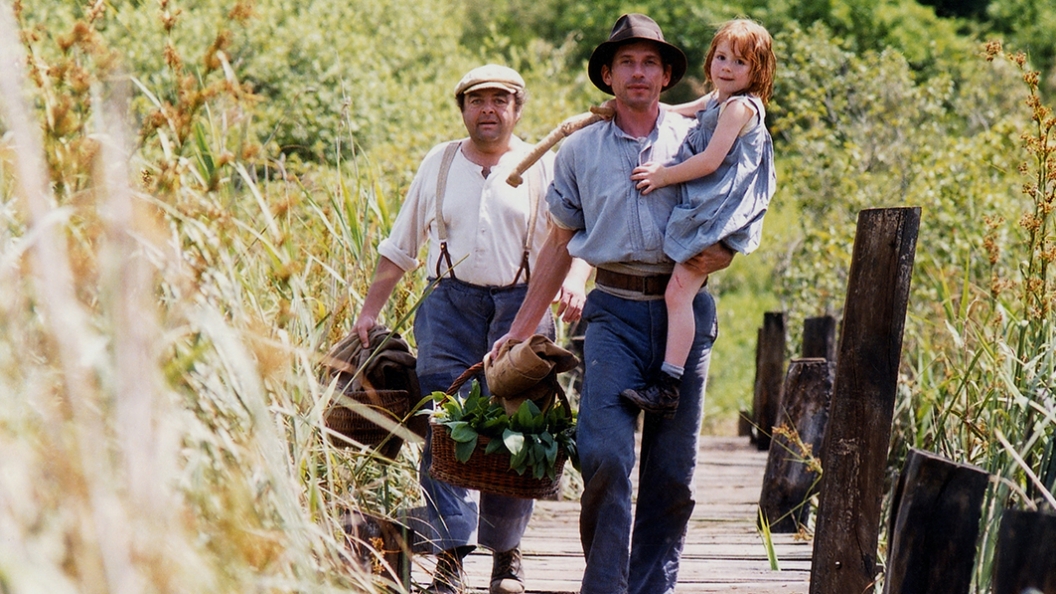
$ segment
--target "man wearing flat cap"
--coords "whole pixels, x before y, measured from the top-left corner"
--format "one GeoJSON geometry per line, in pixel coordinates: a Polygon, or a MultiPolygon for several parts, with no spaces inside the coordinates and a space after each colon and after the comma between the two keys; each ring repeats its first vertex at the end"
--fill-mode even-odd
{"type": "MultiPolygon", "coordinates": [[[[418,268],[420,247],[427,245],[427,275],[440,281],[417,309],[413,326],[417,347],[416,372],[423,394],[448,390],[456,378],[483,358],[496,338],[507,332],[527,290],[528,279],[537,262],[538,250],[545,238],[549,219],[543,197],[552,177],[553,154],[545,156],[523,175],[526,182],[514,189],[504,180],[532,147],[512,134],[526,98],[523,77],[508,67],[490,64],[468,71],[453,90],[469,137],[438,145],[429,151],[421,164],[389,235],[378,245],[379,259],[375,275],[353,328],[365,346],[381,310],[405,272],[418,268]]],[[[479,544],[493,551],[493,568],[489,590],[490,594],[518,594],[525,590],[519,545],[533,509],[533,501],[466,490],[432,478],[428,471],[433,452],[427,435],[420,470],[420,479],[427,504],[432,542],[438,555],[437,569],[427,592],[434,594],[460,594],[465,591],[462,559],[479,544]]],[[[584,299],[584,283],[591,270],[581,261],[574,263],[560,291],[557,312],[568,322],[579,318],[584,299]]],[[[539,318],[532,331],[554,337],[554,321],[548,314],[539,318]]],[[[486,380],[480,387],[487,393],[486,380]]]]}
{"type": "MultiPolygon", "coordinates": [[[[694,506],[693,475],[702,416],[704,385],[717,328],[714,300],[703,288],[694,301],[696,335],[681,383],[678,407],[673,419],[647,412],[642,429],[639,486],[632,524],[632,469],[635,464],[635,431],[640,410],[619,395],[623,389],[648,383],[658,373],[664,357],[667,317],[663,294],[674,265],[662,250],[667,219],[680,197],[680,185],[660,188],[643,197],[630,178],[633,169],[644,162],[672,163],[693,121],[663,111],[659,103],[659,94],[679,81],[687,66],[683,52],[665,41],[659,26],[646,15],[630,14],[620,17],[607,40],[594,49],[587,71],[595,86],[614,97],[615,118],[586,127],[566,139],[556,158],[554,180],[547,197],[553,224],[524,303],[508,335],[496,342],[493,353],[508,339],[523,340],[531,334],[575,255],[597,267],[595,289],[589,294],[582,318],[587,324],[583,355],[585,370],[577,427],[577,444],[585,486],[581,504],[580,532],[586,563],[580,594],[658,594],[674,592],[688,521],[694,506]]],[[[728,267],[733,255],[724,245],[713,245],[686,262],[705,274],[728,267]]]]}

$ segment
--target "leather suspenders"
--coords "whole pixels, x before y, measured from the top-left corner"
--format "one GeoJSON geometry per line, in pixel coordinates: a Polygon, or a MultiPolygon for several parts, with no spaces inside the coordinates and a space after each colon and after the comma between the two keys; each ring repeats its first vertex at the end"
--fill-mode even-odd
{"type": "MultiPolygon", "coordinates": [[[[445,148],[437,178],[435,206],[435,218],[440,247],[440,252],[435,267],[436,278],[442,277],[441,264],[446,265],[448,274],[452,279],[456,279],[447,243],[447,230],[442,214],[442,205],[446,191],[448,175],[452,164],[462,141],[452,141],[445,148]]],[[[518,283],[523,271],[525,283],[529,282],[530,276],[529,256],[538,214],[541,167],[534,167],[529,170],[527,187],[530,203],[529,221],[522,254],[522,260],[511,286],[518,283]]]]}
{"type": "Polygon", "coordinates": [[[442,205],[446,189],[448,176],[452,163],[460,145],[460,141],[449,142],[445,149],[437,179],[435,202],[435,223],[437,227],[440,249],[440,253],[436,265],[436,277],[441,278],[441,264],[446,263],[448,272],[453,280],[455,278],[453,267],[447,244],[447,232],[442,213],[442,205]]]}

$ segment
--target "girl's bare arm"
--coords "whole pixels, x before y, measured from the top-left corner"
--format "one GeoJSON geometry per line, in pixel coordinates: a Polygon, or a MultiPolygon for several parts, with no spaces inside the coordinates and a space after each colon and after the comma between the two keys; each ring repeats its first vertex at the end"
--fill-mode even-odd
{"type": "Polygon", "coordinates": [[[678,164],[668,167],[653,163],[648,163],[638,167],[632,173],[631,179],[638,182],[636,186],[644,195],[656,189],[706,176],[715,171],[726,156],[744,125],[755,116],[755,110],[743,101],[733,101],[727,105],[719,117],[715,132],[705,150],[678,164]]]}

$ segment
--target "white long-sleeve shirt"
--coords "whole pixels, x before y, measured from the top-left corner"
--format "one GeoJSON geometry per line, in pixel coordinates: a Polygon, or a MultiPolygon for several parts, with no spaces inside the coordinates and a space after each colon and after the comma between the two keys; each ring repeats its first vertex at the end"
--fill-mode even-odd
{"type": "MultiPolygon", "coordinates": [[[[532,147],[515,136],[511,141],[513,150],[505,154],[485,180],[480,166],[469,161],[459,149],[449,170],[442,210],[447,230],[448,249],[457,279],[479,286],[503,286],[512,283],[520,266],[530,217],[529,180],[533,172],[523,174],[524,181],[517,189],[506,183],[507,175],[532,147]]],[[[418,258],[423,244],[428,243],[426,266],[430,277],[436,276],[436,263],[440,254],[439,237],[435,219],[436,184],[446,142],[431,149],[420,165],[390,233],[378,246],[379,253],[407,272],[413,270],[421,263],[418,258]]],[[[544,196],[553,174],[553,153],[549,152],[532,167],[542,169],[532,190],[538,193],[536,218],[529,262],[534,269],[536,255],[547,234],[548,209],[544,196]]],[[[446,274],[446,263],[441,266],[441,274],[446,274]]],[[[526,282],[523,272],[518,282],[526,282]]]]}

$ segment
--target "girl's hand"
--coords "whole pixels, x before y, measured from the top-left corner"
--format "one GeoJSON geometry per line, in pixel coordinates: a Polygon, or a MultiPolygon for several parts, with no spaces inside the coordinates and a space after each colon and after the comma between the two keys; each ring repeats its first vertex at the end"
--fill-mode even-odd
{"type": "Polygon", "coordinates": [[[667,173],[667,168],[661,165],[651,162],[634,168],[631,177],[632,180],[637,181],[636,187],[644,196],[655,190],[670,185],[667,173]]]}

